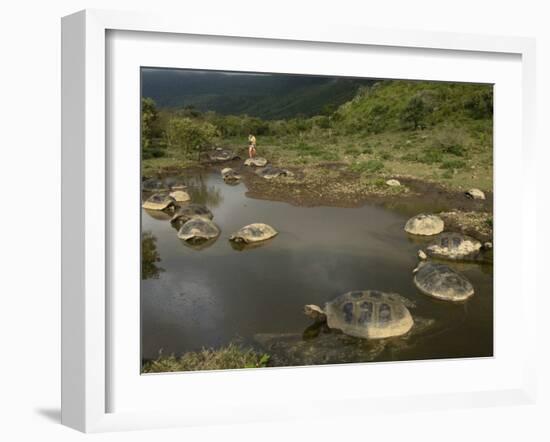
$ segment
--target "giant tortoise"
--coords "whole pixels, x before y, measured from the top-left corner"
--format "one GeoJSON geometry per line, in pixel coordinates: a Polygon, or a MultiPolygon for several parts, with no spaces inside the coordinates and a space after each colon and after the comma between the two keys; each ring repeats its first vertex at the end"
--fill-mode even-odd
{"type": "Polygon", "coordinates": [[[423,214],[423,213],[410,218],[406,223],[404,229],[406,232],[415,235],[419,235],[428,236],[437,234],[441,233],[444,229],[444,221],[439,217],[435,215],[431,214],[423,214]]]}
{"type": "Polygon", "coordinates": [[[325,304],[324,310],[315,305],[306,305],[303,310],[306,315],[318,322],[326,321],[329,328],[341,330],[345,334],[356,337],[370,339],[378,339],[399,336],[403,335],[410,331],[414,324],[413,318],[406,305],[413,306],[411,302],[397,294],[383,292],[375,290],[365,290],[361,291],[352,291],[344,294],[325,304]]]}
{"type": "Polygon", "coordinates": [[[177,210],[170,221],[173,226],[178,229],[186,222],[193,218],[199,217],[204,218],[211,220],[213,216],[212,212],[205,206],[200,204],[191,203],[180,207],[177,210]]]}
{"type": "Polygon", "coordinates": [[[196,217],[189,220],[182,225],[177,234],[178,238],[193,244],[201,243],[216,238],[220,235],[220,230],[216,224],[209,219],[200,217],[196,217]]]}
{"type": "Polygon", "coordinates": [[[474,288],[468,279],[464,276],[445,265],[434,263],[427,261],[423,261],[413,270],[414,276],[414,282],[417,288],[424,294],[441,300],[450,301],[463,301],[471,297],[474,293],[474,288]]]}
{"type": "Polygon", "coordinates": [[[277,235],[278,233],[274,228],[266,224],[262,223],[254,223],[243,227],[236,232],[231,235],[229,239],[232,241],[239,243],[247,243],[245,244],[255,243],[267,240],[277,235]]]}
{"type": "Polygon", "coordinates": [[[174,198],[173,198],[168,195],[160,193],[156,193],[149,197],[142,205],[143,209],[154,210],[164,210],[173,208],[175,206],[175,202],[174,198]]]}

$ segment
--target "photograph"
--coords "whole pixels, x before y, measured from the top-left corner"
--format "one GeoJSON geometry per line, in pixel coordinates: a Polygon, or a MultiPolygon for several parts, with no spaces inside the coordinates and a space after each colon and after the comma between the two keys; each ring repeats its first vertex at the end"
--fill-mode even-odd
{"type": "Polygon", "coordinates": [[[493,84],[280,73],[201,70],[141,66],[140,116],[141,196],[141,284],[140,288],[141,374],[218,370],[494,357],[493,238],[493,84]]]}

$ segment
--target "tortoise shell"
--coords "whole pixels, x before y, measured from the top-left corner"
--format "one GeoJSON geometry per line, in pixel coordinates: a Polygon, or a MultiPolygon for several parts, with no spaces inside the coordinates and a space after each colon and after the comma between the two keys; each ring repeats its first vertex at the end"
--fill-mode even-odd
{"type": "Polygon", "coordinates": [[[371,339],[388,338],[405,334],[412,328],[414,321],[407,307],[399,295],[375,290],[366,290],[362,291],[352,291],[339,296],[325,306],[328,327],[339,329],[347,335],[363,338],[371,339]]]}

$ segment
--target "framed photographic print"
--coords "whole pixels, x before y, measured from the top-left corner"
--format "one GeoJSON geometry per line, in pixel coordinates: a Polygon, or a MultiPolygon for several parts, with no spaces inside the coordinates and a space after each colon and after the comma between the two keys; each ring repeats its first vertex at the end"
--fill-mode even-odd
{"type": "Polygon", "coordinates": [[[528,266],[518,267],[532,247],[533,196],[505,178],[520,165],[525,173],[532,162],[531,127],[534,89],[533,42],[529,39],[336,28],[329,33],[314,26],[284,32],[264,26],[240,31],[238,24],[221,26],[201,20],[180,24],[171,18],[87,10],[63,19],[63,423],[84,431],[240,422],[324,415],[327,404],[338,403],[338,413],[354,415],[416,407],[436,408],[531,402],[535,387],[530,343],[536,327],[528,308],[536,293],[528,266]]]}

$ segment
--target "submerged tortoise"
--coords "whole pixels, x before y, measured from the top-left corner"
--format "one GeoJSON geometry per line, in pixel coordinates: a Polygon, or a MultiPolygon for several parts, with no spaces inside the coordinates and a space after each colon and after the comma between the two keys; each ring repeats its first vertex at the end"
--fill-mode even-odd
{"type": "Polygon", "coordinates": [[[420,214],[411,218],[407,221],[405,225],[404,230],[408,233],[416,235],[422,235],[426,236],[433,235],[441,233],[444,229],[444,221],[439,217],[435,215],[429,214],[420,214]]]}
{"type": "Polygon", "coordinates": [[[159,192],[168,191],[169,187],[165,184],[163,180],[153,178],[149,178],[142,181],[142,188],[144,191],[153,192],[159,192]]]}
{"type": "Polygon", "coordinates": [[[226,183],[234,183],[240,180],[241,176],[233,169],[228,167],[221,170],[221,173],[222,177],[226,183]]]}
{"type": "Polygon", "coordinates": [[[220,148],[215,148],[215,149],[201,153],[201,157],[204,158],[208,161],[213,162],[223,162],[228,161],[240,158],[235,153],[229,150],[224,149],[220,148]]]}
{"type": "Polygon", "coordinates": [[[181,207],[177,210],[173,216],[170,221],[173,226],[179,229],[184,223],[194,218],[198,217],[207,219],[211,220],[213,216],[212,212],[205,206],[200,204],[196,204],[192,203],[181,207]]]}
{"type": "Polygon", "coordinates": [[[265,158],[261,157],[255,157],[253,158],[249,158],[245,160],[244,165],[247,166],[254,166],[261,167],[266,166],[268,161],[265,158]]]}
{"type": "Polygon", "coordinates": [[[175,207],[175,200],[171,197],[165,194],[156,193],[149,197],[142,205],[143,209],[154,210],[164,210],[175,207]]]}
{"type": "Polygon", "coordinates": [[[169,196],[173,198],[177,202],[187,202],[191,200],[190,196],[186,191],[182,190],[175,190],[171,192],[170,192],[169,196]]]}
{"type": "Polygon", "coordinates": [[[255,173],[265,179],[271,179],[276,178],[280,176],[286,176],[290,177],[294,175],[289,170],[275,167],[271,165],[267,166],[257,170],[255,173]]]}
{"type": "Polygon", "coordinates": [[[186,188],[187,187],[183,179],[178,177],[165,177],[163,181],[165,185],[166,186],[171,190],[182,190],[186,188]]]}
{"type": "Polygon", "coordinates": [[[439,235],[432,243],[427,246],[426,251],[429,256],[440,258],[455,259],[461,259],[474,258],[479,252],[482,247],[482,244],[474,238],[460,233],[450,233],[446,232],[439,235]]]}
{"type": "Polygon", "coordinates": [[[326,321],[329,328],[341,330],[345,334],[356,337],[370,339],[379,339],[404,335],[409,332],[414,325],[414,321],[406,305],[413,306],[411,302],[397,294],[380,292],[375,290],[365,290],[363,291],[352,291],[339,296],[326,304],[324,310],[315,305],[306,305],[303,310],[306,315],[318,322],[326,321]]]}
{"type": "Polygon", "coordinates": [[[414,282],[417,288],[423,293],[438,299],[449,301],[463,301],[471,297],[474,293],[474,288],[468,279],[446,265],[423,261],[413,271],[414,275],[414,282]]]}
{"type": "Polygon", "coordinates": [[[236,232],[231,235],[229,239],[234,242],[239,243],[244,243],[249,244],[267,240],[277,235],[278,233],[274,228],[266,224],[262,223],[254,223],[243,227],[236,232]]]}
{"type": "Polygon", "coordinates": [[[182,225],[177,234],[178,238],[193,244],[201,243],[216,238],[220,235],[220,230],[216,224],[209,219],[200,217],[196,217],[189,220],[182,225]]]}

